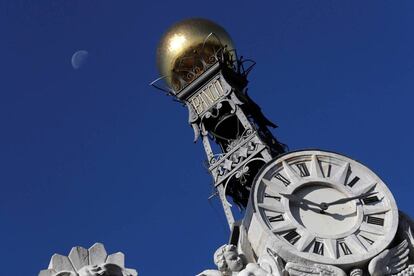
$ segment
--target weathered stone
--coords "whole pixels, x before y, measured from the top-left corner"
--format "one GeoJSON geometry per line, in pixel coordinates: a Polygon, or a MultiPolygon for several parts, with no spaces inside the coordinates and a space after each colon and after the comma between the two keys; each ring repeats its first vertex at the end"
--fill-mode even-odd
{"type": "Polygon", "coordinates": [[[73,267],[74,265],[75,270],[78,270],[85,266],[87,266],[89,263],[89,257],[88,250],[82,247],[78,246],[72,248],[69,254],[69,258],[72,263],[73,267]]]}
{"type": "Polygon", "coordinates": [[[68,257],[66,256],[61,255],[57,254],[54,254],[51,259],[49,266],[49,269],[53,269],[57,271],[75,271],[68,257]]]}
{"type": "Polygon", "coordinates": [[[123,253],[122,252],[119,252],[112,254],[107,257],[106,263],[110,263],[115,264],[121,267],[124,267],[125,263],[125,257],[123,253]]]}
{"type": "Polygon", "coordinates": [[[137,270],[124,268],[125,261],[125,257],[123,253],[119,252],[108,255],[102,243],[97,243],[88,249],[88,250],[80,246],[74,247],[71,250],[68,257],[57,254],[54,254],[51,259],[48,269],[40,271],[38,275],[41,276],[98,276],[102,275],[115,276],[138,276],[137,270]]]}
{"type": "Polygon", "coordinates": [[[134,269],[126,269],[126,270],[130,275],[131,276],[138,276],[138,272],[134,269]]]}
{"type": "Polygon", "coordinates": [[[48,269],[46,270],[41,270],[38,275],[39,276],[52,276],[57,272],[53,269],[48,269]]]}
{"type": "Polygon", "coordinates": [[[89,264],[92,265],[97,265],[105,263],[105,261],[107,257],[107,253],[102,243],[96,243],[91,247],[89,249],[89,264]]]}

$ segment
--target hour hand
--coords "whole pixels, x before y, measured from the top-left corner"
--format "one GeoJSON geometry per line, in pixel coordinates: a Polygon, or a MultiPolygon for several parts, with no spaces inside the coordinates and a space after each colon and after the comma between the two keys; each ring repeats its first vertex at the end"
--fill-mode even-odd
{"type": "Polygon", "coordinates": [[[288,199],[289,201],[294,202],[299,204],[303,204],[311,206],[315,206],[319,208],[322,208],[321,204],[310,201],[297,196],[292,194],[286,194],[280,193],[280,195],[288,199]]]}
{"type": "Polygon", "coordinates": [[[372,192],[370,193],[365,193],[360,195],[347,198],[343,198],[329,203],[325,203],[327,208],[328,207],[334,205],[336,205],[346,203],[353,200],[358,199],[363,199],[367,197],[378,193],[376,192],[372,192]]]}

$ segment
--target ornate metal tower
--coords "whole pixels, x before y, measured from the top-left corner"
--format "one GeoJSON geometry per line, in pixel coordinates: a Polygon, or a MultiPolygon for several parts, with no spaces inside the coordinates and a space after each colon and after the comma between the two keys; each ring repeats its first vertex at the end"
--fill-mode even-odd
{"type": "Polygon", "coordinates": [[[277,141],[268,128],[277,126],[265,118],[260,109],[247,94],[247,76],[255,64],[252,60],[247,60],[237,56],[231,39],[225,30],[213,22],[203,19],[189,19],[181,22],[171,27],[163,37],[158,50],[158,66],[163,76],[152,83],[153,86],[164,91],[186,106],[189,112],[189,122],[194,131],[194,142],[201,138],[207,157],[206,165],[213,178],[215,188],[221,200],[228,223],[231,229],[235,221],[227,196],[231,197],[233,202],[242,208],[247,206],[252,181],[260,168],[274,157],[284,152],[284,146],[277,141]],[[166,87],[159,84],[162,80],[166,83],[166,87]]]}
{"type": "Polygon", "coordinates": [[[289,276],[310,275],[355,276],[414,275],[414,222],[398,210],[392,194],[385,183],[373,172],[357,161],[336,153],[320,150],[305,150],[286,153],[284,145],[278,142],[269,130],[274,124],[268,120],[247,93],[247,76],[256,63],[237,56],[232,40],[225,30],[213,22],[203,19],[189,19],[172,26],[162,38],[158,51],[158,64],[162,77],[153,82],[153,86],[163,91],[188,108],[190,124],[194,131],[194,141],[201,140],[207,156],[207,167],[213,178],[214,187],[221,200],[231,233],[229,244],[224,245],[217,250],[214,257],[218,270],[207,270],[200,274],[205,276],[256,275],[289,276]],[[236,221],[230,201],[245,210],[243,220],[236,221]]]}

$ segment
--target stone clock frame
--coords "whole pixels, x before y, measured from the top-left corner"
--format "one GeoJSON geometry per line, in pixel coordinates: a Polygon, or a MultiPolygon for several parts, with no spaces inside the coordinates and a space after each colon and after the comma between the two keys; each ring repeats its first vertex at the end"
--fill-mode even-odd
{"type": "MultiPolygon", "coordinates": [[[[387,248],[394,239],[398,226],[398,210],[393,196],[383,181],[374,173],[365,166],[350,158],[336,153],[317,150],[294,151],[280,156],[266,164],[256,176],[252,188],[251,196],[243,225],[247,232],[248,239],[253,250],[259,257],[270,249],[287,261],[306,263],[314,262],[339,266],[345,268],[350,267],[363,266],[373,257],[387,248]],[[264,189],[270,186],[275,190],[289,190],[293,193],[298,190],[322,182],[327,187],[332,187],[349,197],[363,191],[363,189],[377,191],[383,196],[384,203],[384,213],[387,218],[383,230],[384,236],[380,238],[372,248],[365,248],[363,244],[359,245],[367,250],[360,250],[359,254],[353,254],[334,257],[336,258],[322,256],[309,251],[304,251],[298,250],[298,245],[303,250],[307,246],[311,246],[311,241],[302,241],[306,236],[299,239],[295,246],[290,244],[281,236],[275,234],[270,227],[269,223],[263,216],[263,208],[259,207],[263,202],[264,189]],[[349,181],[346,176],[351,169],[358,170],[359,176],[362,180],[357,183],[361,186],[354,185],[352,188],[343,183],[349,181]],[[283,175],[290,181],[289,188],[285,187],[281,181],[274,179],[275,172],[286,170],[288,165],[292,175],[283,175]],[[322,163],[338,166],[329,178],[324,175],[322,163]],[[293,164],[304,164],[308,164],[307,169],[308,175],[302,176],[300,170],[293,164]],[[370,183],[359,184],[368,180],[369,178],[370,183]]],[[[327,240],[336,242],[327,253],[332,254],[332,248],[338,249],[337,241],[352,236],[360,228],[364,218],[363,205],[355,199],[356,210],[355,225],[346,232],[335,235],[322,235],[326,243],[327,240]]],[[[305,226],[296,220],[290,211],[291,202],[282,196],[278,195],[281,201],[276,204],[281,204],[285,211],[284,215],[290,227],[286,227],[285,221],[281,222],[285,230],[281,228],[280,233],[286,233],[290,229],[301,229],[301,233],[309,234],[305,226]]],[[[318,233],[311,233],[316,238],[318,233]]]]}

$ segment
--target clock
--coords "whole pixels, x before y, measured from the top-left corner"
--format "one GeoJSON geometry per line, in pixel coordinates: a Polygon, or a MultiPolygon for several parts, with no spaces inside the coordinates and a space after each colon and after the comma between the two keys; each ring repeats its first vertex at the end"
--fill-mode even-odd
{"type": "Polygon", "coordinates": [[[383,181],[367,167],[356,161],[340,154],[317,150],[305,150],[288,153],[267,163],[258,174],[253,183],[248,210],[244,222],[252,248],[258,256],[267,250],[271,249],[287,261],[309,261],[346,267],[354,265],[362,265],[389,246],[395,236],[398,225],[398,210],[393,196],[383,181]]]}

